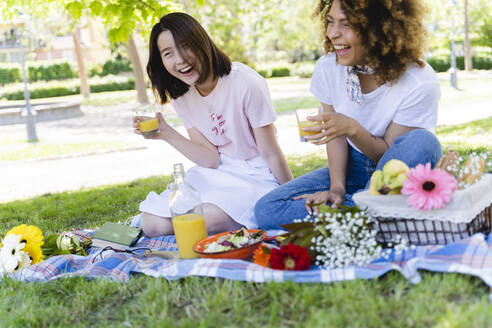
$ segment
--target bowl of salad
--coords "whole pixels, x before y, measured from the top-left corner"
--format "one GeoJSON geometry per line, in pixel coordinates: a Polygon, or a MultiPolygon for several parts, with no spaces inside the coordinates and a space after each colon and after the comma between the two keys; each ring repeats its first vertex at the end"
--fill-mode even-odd
{"type": "Polygon", "coordinates": [[[254,229],[250,229],[240,228],[242,229],[217,234],[206,238],[198,242],[192,249],[203,258],[215,258],[238,259],[245,259],[251,257],[254,252],[266,237],[266,233],[264,230],[254,229]]]}

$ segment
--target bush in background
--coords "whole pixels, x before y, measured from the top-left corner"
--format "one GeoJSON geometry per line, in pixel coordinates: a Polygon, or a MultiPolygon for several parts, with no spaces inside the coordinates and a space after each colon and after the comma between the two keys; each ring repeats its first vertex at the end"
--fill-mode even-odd
{"type": "Polygon", "coordinates": [[[316,61],[305,61],[307,62],[303,62],[295,63],[292,71],[292,75],[298,76],[304,78],[311,78],[314,70],[315,65],[316,61]]]}
{"type": "Polygon", "coordinates": [[[450,67],[450,61],[443,58],[435,58],[431,57],[426,60],[429,65],[433,68],[435,72],[446,72],[450,67]]]}
{"type": "MultiPolygon", "coordinates": [[[[80,94],[80,87],[79,82],[76,78],[75,80],[65,81],[38,82],[29,85],[30,97],[32,99],[63,96],[80,94]]],[[[94,93],[109,91],[126,90],[130,90],[134,89],[134,80],[131,78],[116,76],[111,76],[113,75],[102,78],[89,79],[90,91],[94,93]]],[[[24,99],[24,89],[22,84],[16,84],[3,89],[0,98],[4,98],[8,100],[20,100],[24,99]]]]}
{"type": "Polygon", "coordinates": [[[288,67],[276,67],[271,69],[271,77],[281,77],[290,76],[290,68],[288,67]]]}
{"type": "Polygon", "coordinates": [[[35,62],[28,65],[28,79],[30,82],[43,81],[61,80],[74,78],[78,76],[78,75],[69,62],[48,63],[46,62],[35,62]]]}
{"type": "Polygon", "coordinates": [[[0,69],[0,85],[4,85],[9,83],[13,83],[22,81],[22,79],[20,69],[18,65],[12,64],[1,64],[0,69]]]}
{"type": "Polygon", "coordinates": [[[265,78],[269,77],[269,74],[268,70],[264,69],[257,69],[257,71],[261,76],[265,78]]]}
{"type": "Polygon", "coordinates": [[[89,68],[89,77],[99,76],[101,77],[109,75],[116,75],[123,72],[128,72],[132,71],[131,61],[124,59],[115,59],[106,61],[104,64],[97,64],[89,68]]]}
{"type": "MultiPolygon", "coordinates": [[[[38,61],[28,63],[27,66],[28,82],[48,81],[70,79],[78,77],[78,71],[69,61],[38,61]]],[[[131,62],[125,59],[115,59],[106,61],[104,64],[99,64],[89,65],[88,73],[89,77],[113,75],[116,75],[123,72],[128,72],[132,71],[131,62]]],[[[12,83],[22,82],[21,68],[19,64],[0,64],[0,85],[12,83]]]]}
{"type": "MultiPolygon", "coordinates": [[[[432,68],[437,72],[445,72],[449,70],[450,66],[450,56],[444,57],[431,57],[426,60],[432,68]]],[[[484,70],[492,69],[492,58],[488,57],[474,56],[472,59],[472,63],[473,69],[486,69],[484,70]]],[[[464,56],[456,56],[456,67],[461,70],[464,70],[464,56]]]]}
{"type": "Polygon", "coordinates": [[[279,66],[275,66],[271,64],[267,65],[266,66],[261,68],[257,68],[256,70],[259,74],[265,78],[276,77],[282,77],[289,76],[291,75],[291,71],[290,64],[286,64],[282,63],[277,65],[279,66]]]}

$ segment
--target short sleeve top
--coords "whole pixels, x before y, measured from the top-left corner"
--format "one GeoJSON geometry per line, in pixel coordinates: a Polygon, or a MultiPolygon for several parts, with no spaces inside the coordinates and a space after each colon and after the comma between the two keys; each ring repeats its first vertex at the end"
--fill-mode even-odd
{"type": "Polygon", "coordinates": [[[186,129],[197,128],[210,142],[218,147],[219,152],[234,158],[244,160],[254,158],[260,154],[253,133],[253,129],[269,125],[275,121],[276,117],[266,81],[255,71],[242,63],[233,63],[231,72],[227,75],[220,77],[214,90],[208,96],[201,96],[195,87],[191,87],[187,93],[171,102],[186,129]]]}
{"type": "MultiPolygon", "coordinates": [[[[363,95],[363,102],[361,106],[349,98],[346,91],[347,67],[336,63],[336,53],[330,53],[321,57],[316,64],[312,79],[310,90],[319,101],[328,105],[332,105],[335,111],[348,116],[359,122],[368,132],[377,137],[383,137],[389,124],[393,121],[398,125],[428,129],[434,129],[437,123],[438,104],[440,97],[440,86],[435,73],[431,67],[427,64],[422,68],[416,64],[411,64],[395,83],[385,83],[371,92],[363,95]]],[[[350,144],[357,149],[349,139],[350,144]]]]}

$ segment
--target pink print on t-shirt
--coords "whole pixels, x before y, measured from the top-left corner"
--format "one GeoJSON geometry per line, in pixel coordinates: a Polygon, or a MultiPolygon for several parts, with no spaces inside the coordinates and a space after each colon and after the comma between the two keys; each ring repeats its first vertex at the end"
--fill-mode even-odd
{"type": "Polygon", "coordinates": [[[219,78],[216,87],[209,95],[204,97],[193,87],[187,93],[171,102],[186,129],[195,128],[213,144],[217,146],[219,153],[238,159],[244,160],[254,158],[260,154],[253,133],[254,129],[265,126],[274,122],[276,118],[275,111],[273,107],[266,82],[259,74],[244,64],[234,63],[230,73],[219,78]]]}
{"type": "Polygon", "coordinates": [[[225,124],[226,120],[221,118],[223,118],[223,115],[217,115],[217,114],[213,112],[211,113],[210,114],[210,118],[211,120],[216,126],[213,127],[212,130],[215,134],[216,135],[224,135],[225,131],[225,130],[222,126],[225,124]]]}

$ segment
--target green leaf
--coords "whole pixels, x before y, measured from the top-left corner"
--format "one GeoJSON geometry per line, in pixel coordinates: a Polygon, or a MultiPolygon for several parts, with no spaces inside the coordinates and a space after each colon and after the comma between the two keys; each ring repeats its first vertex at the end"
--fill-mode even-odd
{"type": "Polygon", "coordinates": [[[317,225],[317,227],[321,234],[326,238],[328,238],[328,234],[323,224],[319,224],[321,225],[317,225]]]}
{"type": "MultiPolygon", "coordinates": [[[[320,213],[338,213],[343,212],[339,209],[329,207],[331,206],[326,205],[320,205],[319,208],[320,213]]],[[[343,206],[342,204],[341,206],[343,206]]]]}
{"type": "Polygon", "coordinates": [[[316,232],[310,232],[312,233],[308,234],[302,238],[301,238],[297,241],[296,242],[297,245],[304,247],[308,249],[311,244],[311,242],[312,238],[316,236],[316,232]]]}
{"type": "Polygon", "coordinates": [[[80,20],[80,18],[83,12],[84,8],[84,6],[78,1],[72,1],[74,2],[69,2],[65,7],[66,9],[72,16],[76,21],[80,20]]]}
{"type": "Polygon", "coordinates": [[[100,16],[103,11],[104,11],[104,7],[102,3],[98,0],[94,1],[92,1],[89,6],[91,13],[92,14],[96,16],[100,16]]]}
{"type": "Polygon", "coordinates": [[[281,227],[289,231],[296,231],[302,228],[304,228],[308,226],[313,226],[313,223],[311,222],[302,222],[298,223],[293,223],[281,225],[281,227]]]}
{"type": "Polygon", "coordinates": [[[266,246],[260,246],[262,247],[262,251],[266,254],[270,254],[271,252],[270,248],[266,246]]]}
{"type": "Polygon", "coordinates": [[[46,237],[45,238],[44,244],[42,247],[42,251],[45,256],[48,257],[56,254],[57,248],[56,239],[57,241],[57,235],[55,234],[53,234],[46,237]]]}

